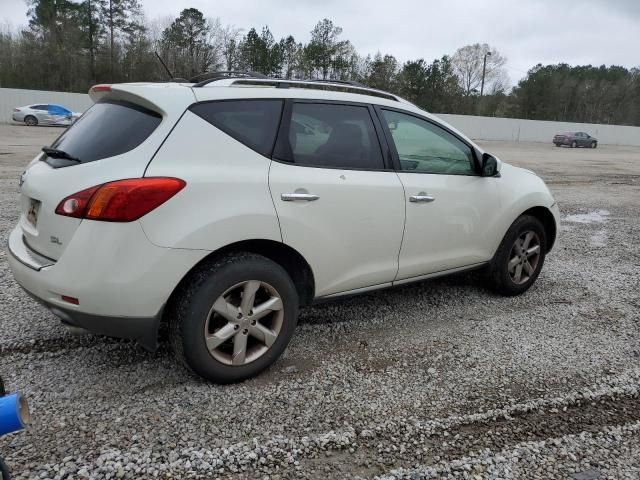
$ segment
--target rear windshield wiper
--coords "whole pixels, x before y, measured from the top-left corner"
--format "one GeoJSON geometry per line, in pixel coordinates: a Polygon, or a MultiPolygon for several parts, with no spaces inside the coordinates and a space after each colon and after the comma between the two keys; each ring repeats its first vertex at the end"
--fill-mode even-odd
{"type": "Polygon", "coordinates": [[[47,147],[43,147],[42,150],[47,156],[54,158],[64,159],[80,163],[82,161],[78,158],[73,156],[62,150],[47,147]]]}

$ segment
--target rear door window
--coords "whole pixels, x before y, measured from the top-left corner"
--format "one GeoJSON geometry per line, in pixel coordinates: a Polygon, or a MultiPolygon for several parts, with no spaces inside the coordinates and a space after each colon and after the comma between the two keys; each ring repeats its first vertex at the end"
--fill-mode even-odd
{"type": "Polygon", "coordinates": [[[241,100],[217,101],[194,104],[189,108],[192,112],[253,150],[265,156],[270,157],[272,152],[281,117],[283,101],[278,99],[258,99],[256,100],[241,100]]]}
{"type": "Polygon", "coordinates": [[[280,159],[301,165],[330,168],[380,170],[385,168],[378,139],[369,110],[367,106],[297,102],[292,105],[291,119],[286,137],[279,144],[275,156],[280,159]]]}
{"type": "MultiPolygon", "coordinates": [[[[61,150],[78,159],[81,164],[123,154],[132,150],[145,141],[158,126],[162,119],[161,115],[148,109],[128,102],[112,101],[98,102],[88,110],[67,130],[52,144],[51,148],[61,150]]],[[[78,163],[63,159],[47,157],[47,162],[55,167],[66,166],[78,163]]]]}

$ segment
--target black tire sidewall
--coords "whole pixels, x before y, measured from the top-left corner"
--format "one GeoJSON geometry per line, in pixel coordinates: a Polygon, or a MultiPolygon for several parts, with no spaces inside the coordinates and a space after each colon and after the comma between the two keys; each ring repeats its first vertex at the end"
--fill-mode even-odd
{"type": "Polygon", "coordinates": [[[506,233],[492,262],[491,269],[491,276],[492,288],[499,293],[506,295],[518,295],[529,289],[536,281],[544,265],[547,240],[543,224],[536,218],[528,215],[523,215],[514,222],[506,233]],[[508,265],[512,248],[517,238],[525,232],[532,229],[538,236],[540,240],[540,256],[534,273],[528,281],[522,284],[517,284],[512,280],[508,270],[508,265]]]}
{"type": "Polygon", "coordinates": [[[234,256],[221,264],[219,263],[206,274],[199,274],[199,280],[190,286],[188,305],[184,305],[180,314],[180,324],[181,338],[184,360],[193,371],[204,378],[220,383],[236,382],[256,375],[276,361],[286,348],[296,328],[298,311],[298,299],[296,290],[289,276],[281,266],[265,257],[250,254],[234,256]],[[267,352],[251,363],[241,366],[232,366],[221,363],[210,354],[205,343],[204,330],[207,316],[215,300],[229,288],[246,280],[261,280],[274,287],[282,299],[284,311],[283,325],[276,341],[267,352]]]}
{"type": "Polygon", "coordinates": [[[24,121],[27,126],[36,126],[38,123],[37,118],[31,115],[27,115],[29,116],[25,117],[24,121]],[[29,122],[29,119],[32,119],[32,123],[29,122]]]}

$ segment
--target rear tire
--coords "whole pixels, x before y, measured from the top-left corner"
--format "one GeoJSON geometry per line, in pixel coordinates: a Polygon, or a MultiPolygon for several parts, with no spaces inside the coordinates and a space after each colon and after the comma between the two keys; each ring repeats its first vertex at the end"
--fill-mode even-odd
{"type": "Polygon", "coordinates": [[[169,331],[172,348],[176,357],[197,374],[208,380],[221,384],[241,381],[257,375],[275,362],[286,348],[296,328],[299,299],[294,285],[288,274],[280,265],[265,257],[250,253],[234,253],[205,263],[196,269],[178,292],[169,309],[169,331]]]}
{"type": "Polygon", "coordinates": [[[522,294],[531,287],[538,277],[544,263],[546,248],[546,237],[543,225],[537,218],[527,215],[522,215],[511,226],[505,235],[485,273],[485,277],[489,288],[502,295],[511,296],[522,294]]]}
{"type": "Polygon", "coordinates": [[[31,115],[29,115],[24,118],[24,123],[28,126],[36,126],[38,125],[38,121],[37,118],[31,115]]]}
{"type": "Polygon", "coordinates": [[[575,141],[574,140],[571,144],[571,148],[577,148],[577,142],[575,141]]]}

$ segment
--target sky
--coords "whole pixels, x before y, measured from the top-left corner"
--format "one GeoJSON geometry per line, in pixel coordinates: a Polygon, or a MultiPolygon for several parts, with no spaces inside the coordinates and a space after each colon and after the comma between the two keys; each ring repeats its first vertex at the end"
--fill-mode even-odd
{"type": "MultiPolygon", "coordinates": [[[[310,29],[322,18],[328,18],[343,29],[342,38],[350,40],[360,54],[391,53],[401,61],[423,58],[429,62],[446,54],[452,55],[458,47],[474,43],[488,43],[506,57],[510,83],[515,84],[533,65],[557,63],[604,65],[640,66],[640,0],[361,0],[141,0],[147,20],[178,15],[183,8],[196,7],[208,17],[219,17],[223,25],[230,24],[246,30],[268,25],[276,39],[292,33],[297,41],[308,42],[310,29]]],[[[0,21],[8,21],[14,25],[27,24],[25,0],[0,0],[0,21]]]]}

